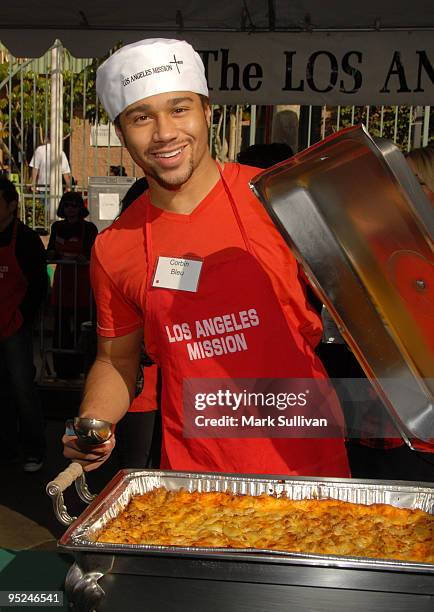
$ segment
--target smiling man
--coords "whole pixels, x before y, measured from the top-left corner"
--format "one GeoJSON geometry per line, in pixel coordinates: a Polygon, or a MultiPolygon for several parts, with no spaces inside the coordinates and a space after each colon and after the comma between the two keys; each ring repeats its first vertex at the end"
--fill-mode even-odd
{"type": "Polygon", "coordinates": [[[137,165],[141,167],[153,187],[155,206],[188,215],[195,206],[191,199],[192,187],[195,186],[195,200],[200,201],[219,178],[219,172],[208,150],[208,130],[210,119],[210,110],[207,97],[182,91],[156,94],[129,106],[115,121],[115,125],[117,133],[137,165]]]}
{"type": "MultiPolygon", "coordinates": [[[[186,435],[183,384],[191,380],[240,379],[318,379],[325,381],[327,377],[313,350],[321,335],[320,321],[307,303],[295,259],[247,184],[259,170],[229,162],[223,167],[212,159],[208,147],[210,111],[204,68],[199,55],[183,40],[151,39],[126,46],[111,56],[97,71],[97,92],[133,160],[142,168],[150,187],[96,241],[92,258],[92,278],[98,313],[99,345],[97,359],[88,377],[80,415],[117,423],[128,409],[134,389],[141,341],[144,337],[147,352],[161,368],[163,436],[161,468],[201,471],[290,474],[346,477],[349,473],[343,435],[313,439],[274,437],[211,437],[186,435]]],[[[74,437],[64,436],[65,456],[82,462],[86,469],[94,469],[108,457],[114,445],[114,439],[90,452],[81,450],[74,437]]],[[[332,391],[323,400],[320,411],[342,424],[342,414],[332,391]]]]}

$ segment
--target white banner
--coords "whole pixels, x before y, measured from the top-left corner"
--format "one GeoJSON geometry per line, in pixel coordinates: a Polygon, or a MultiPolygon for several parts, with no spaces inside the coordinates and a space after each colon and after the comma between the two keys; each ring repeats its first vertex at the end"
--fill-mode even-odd
{"type": "MultiPolygon", "coordinates": [[[[118,41],[128,44],[144,38],[159,37],[186,39],[201,53],[207,69],[211,101],[217,103],[348,105],[434,105],[434,36],[432,31],[396,31],[324,33],[238,32],[148,32],[102,29],[95,32],[76,30],[36,30],[26,32],[26,55],[41,53],[41,44],[51,45],[57,37],[74,56],[101,57],[118,41]]],[[[2,42],[12,50],[19,51],[24,32],[9,29],[2,32],[2,42]]]]}
{"type": "Polygon", "coordinates": [[[196,34],[186,37],[200,53],[206,66],[211,102],[216,103],[347,105],[434,105],[434,37],[432,32],[371,32],[369,33],[313,34],[257,33],[196,34]]]}

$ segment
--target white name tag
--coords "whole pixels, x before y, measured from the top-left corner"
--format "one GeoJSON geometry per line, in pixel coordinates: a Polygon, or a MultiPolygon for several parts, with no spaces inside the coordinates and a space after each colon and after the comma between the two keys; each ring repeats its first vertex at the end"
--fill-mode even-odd
{"type": "Polygon", "coordinates": [[[158,260],[152,286],[156,287],[187,291],[196,292],[203,261],[170,257],[163,257],[159,256],[158,260]]]}

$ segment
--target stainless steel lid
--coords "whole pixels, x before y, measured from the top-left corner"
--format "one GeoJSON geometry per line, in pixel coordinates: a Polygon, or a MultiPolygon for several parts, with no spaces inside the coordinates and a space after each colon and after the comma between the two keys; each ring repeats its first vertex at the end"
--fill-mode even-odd
{"type": "Polygon", "coordinates": [[[433,251],[434,219],[433,208],[398,148],[390,142],[375,143],[362,126],[344,130],[284,162],[259,174],[252,182],[252,189],[264,205],[281,233],[292,249],[364,370],[376,389],[404,438],[417,446],[417,441],[434,444],[434,262],[433,251]]]}

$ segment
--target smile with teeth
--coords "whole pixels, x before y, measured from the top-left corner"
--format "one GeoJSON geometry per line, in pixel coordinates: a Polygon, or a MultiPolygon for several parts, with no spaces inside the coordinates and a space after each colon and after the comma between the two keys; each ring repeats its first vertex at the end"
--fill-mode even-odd
{"type": "Polygon", "coordinates": [[[160,158],[170,158],[175,156],[182,152],[182,151],[184,147],[182,147],[173,151],[167,152],[154,153],[155,157],[160,158]]]}

